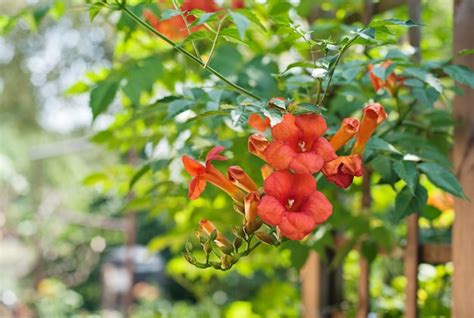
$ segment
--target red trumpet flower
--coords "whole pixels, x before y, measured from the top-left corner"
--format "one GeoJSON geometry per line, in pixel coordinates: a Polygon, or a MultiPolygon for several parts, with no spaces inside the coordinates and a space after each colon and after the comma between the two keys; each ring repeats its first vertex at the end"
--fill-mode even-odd
{"type": "Polygon", "coordinates": [[[319,171],[323,166],[325,162],[336,158],[335,151],[328,141],[322,137],[327,128],[326,123],[322,116],[311,114],[305,114],[297,116],[290,114],[285,114],[282,122],[272,127],[272,132],[273,140],[265,149],[263,153],[266,161],[277,170],[290,169],[297,173],[307,173],[312,174],[319,171]]]}
{"type": "Polygon", "coordinates": [[[210,163],[214,160],[228,160],[225,156],[219,155],[224,149],[224,147],[214,147],[208,154],[204,165],[188,156],[183,156],[182,161],[186,170],[193,178],[190,183],[188,197],[193,200],[198,198],[205,189],[207,181],[211,183],[228,193],[233,199],[239,202],[243,200],[243,194],[238,187],[229,180],[217,169],[210,163]]]}
{"type": "Polygon", "coordinates": [[[327,220],[332,213],[332,205],[322,193],[316,190],[316,183],[312,175],[308,174],[293,174],[287,170],[273,172],[264,182],[264,189],[265,193],[258,206],[258,215],[265,223],[279,227],[283,236],[293,240],[301,240],[313,230],[317,225],[322,223],[327,220]]]}
{"type": "MultiPolygon", "coordinates": [[[[396,95],[399,87],[403,85],[404,77],[398,76],[393,72],[388,75],[386,79],[383,79],[377,76],[373,71],[374,65],[370,64],[368,68],[369,70],[369,76],[375,91],[377,92],[379,89],[384,88],[388,90],[392,95],[396,95]]],[[[381,63],[381,67],[385,69],[389,67],[392,63],[391,59],[381,63]]]]}
{"type": "Polygon", "coordinates": [[[362,120],[353,150],[352,149],[352,154],[361,154],[364,149],[366,144],[372,135],[375,130],[387,117],[387,115],[382,105],[378,103],[368,104],[364,109],[364,111],[362,120]]]}
{"type": "Polygon", "coordinates": [[[356,135],[358,131],[360,123],[358,119],[354,118],[345,118],[342,122],[340,127],[336,134],[331,138],[330,142],[334,149],[336,151],[346,144],[346,143],[356,135]]]}
{"type": "Polygon", "coordinates": [[[346,188],[351,185],[353,180],[354,176],[362,176],[363,170],[363,165],[362,161],[361,156],[356,154],[356,155],[345,156],[341,156],[331,161],[327,162],[322,170],[328,181],[334,183],[339,187],[346,188]]]}

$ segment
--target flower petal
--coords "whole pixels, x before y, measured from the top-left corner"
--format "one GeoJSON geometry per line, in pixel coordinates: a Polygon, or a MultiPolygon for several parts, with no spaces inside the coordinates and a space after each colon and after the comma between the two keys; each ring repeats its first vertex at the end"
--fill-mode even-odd
{"type": "Polygon", "coordinates": [[[216,160],[223,161],[228,160],[228,158],[224,156],[220,155],[220,154],[225,148],[222,146],[215,146],[217,147],[213,147],[208,153],[206,157],[206,164],[211,161],[216,160]]]}
{"type": "Polygon", "coordinates": [[[315,191],[312,195],[308,197],[305,203],[300,210],[304,213],[312,217],[316,224],[320,224],[324,222],[331,216],[333,209],[332,205],[325,195],[319,191],[315,191]]]}
{"type": "Polygon", "coordinates": [[[288,167],[293,170],[297,173],[302,174],[312,174],[316,172],[320,171],[324,164],[323,158],[315,153],[311,152],[307,152],[305,153],[295,153],[293,159],[290,163],[288,167]]]}
{"type": "Polygon", "coordinates": [[[262,220],[264,222],[270,225],[274,226],[279,225],[284,214],[286,210],[282,204],[273,196],[265,195],[261,200],[258,206],[257,211],[258,215],[262,220]]]}
{"type": "Polygon", "coordinates": [[[315,142],[313,146],[313,151],[320,156],[321,156],[325,163],[326,162],[335,159],[337,156],[334,149],[330,143],[329,141],[322,137],[319,137],[315,142]]]}
{"type": "Polygon", "coordinates": [[[289,193],[289,197],[293,199],[298,202],[299,201],[304,202],[308,196],[311,196],[316,190],[316,182],[314,178],[311,174],[293,174],[293,179],[289,193]]]}
{"type": "Polygon", "coordinates": [[[271,174],[264,182],[264,189],[266,196],[264,197],[270,196],[274,197],[282,203],[286,202],[291,190],[295,183],[295,176],[287,170],[282,170],[280,171],[276,171],[271,174]]]}
{"type": "Polygon", "coordinates": [[[327,129],[327,125],[325,120],[322,116],[314,114],[304,114],[296,116],[295,120],[295,124],[301,131],[303,135],[305,140],[313,140],[323,135],[327,129]]]}
{"type": "Polygon", "coordinates": [[[264,152],[264,156],[266,161],[274,168],[279,170],[283,169],[287,169],[296,154],[294,150],[288,145],[280,141],[272,141],[266,148],[264,152]]]}
{"type": "Polygon", "coordinates": [[[205,168],[202,164],[190,157],[186,155],[182,157],[182,161],[185,169],[190,175],[195,177],[206,172],[205,168]]]}
{"type": "Polygon", "coordinates": [[[189,199],[193,200],[198,198],[203,191],[205,190],[206,186],[206,181],[203,179],[199,177],[194,177],[191,181],[189,185],[188,191],[188,195],[189,199]]]}
{"type": "Polygon", "coordinates": [[[294,115],[290,114],[284,114],[282,122],[272,127],[272,135],[274,140],[283,141],[287,143],[293,144],[297,144],[298,139],[300,133],[298,128],[295,123],[296,119],[294,115]]]}
{"type": "Polygon", "coordinates": [[[279,225],[282,235],[292,240],[301,240],[310,233],[315,228],[316,224],[311,216],[304,213],[298,212],[288,212],[284,214],[284,215],[279,225]]]}

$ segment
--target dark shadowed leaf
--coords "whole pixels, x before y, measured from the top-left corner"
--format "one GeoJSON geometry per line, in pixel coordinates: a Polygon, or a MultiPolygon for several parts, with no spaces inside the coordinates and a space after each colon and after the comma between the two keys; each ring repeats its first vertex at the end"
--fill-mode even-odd
{"type": "Polygon", "coordinates": [[[119,85],[119,81],[111,80],[106,80],[98,83],[92,90],[90,96],[90,100],[89,104],[92,111],[93,117],[94,119],[100,114],[107,110],[110,104],[114,99],[118,89],[119,85]]]}

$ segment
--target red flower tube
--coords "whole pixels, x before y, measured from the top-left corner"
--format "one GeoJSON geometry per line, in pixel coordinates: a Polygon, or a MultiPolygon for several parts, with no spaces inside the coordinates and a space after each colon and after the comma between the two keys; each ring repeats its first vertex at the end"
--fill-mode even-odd
{"type": "Polygon", "coordinates": [[[332,205],[322,193],[316,190],[316,182],[311,174],[293,174],[287,170],[274,171],[264,182],[264,189],[265,193],[258,206],[258,216],[266,223],[273,226],[278,226],[283,236],[293,240],[300,240],[310,233],[317,225],[326,221],[332,213],[332,205]]]}

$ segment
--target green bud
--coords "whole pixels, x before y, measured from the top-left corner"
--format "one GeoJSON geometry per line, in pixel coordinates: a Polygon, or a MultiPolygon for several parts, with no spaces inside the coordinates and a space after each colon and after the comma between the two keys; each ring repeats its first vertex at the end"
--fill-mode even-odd
{"type": "Polygon", "coordinates": [[[233,245],[236,251],[237,251],[242,244],[243,240],[241,238],[237,237],[234,240],[233,245]]]}
{"type": "Polygon", "coordinates": [[[274,245],[274,238],[270,235],[267,233],[260,231],[258,232],[256,232],[255,235],[259,241],[260,241],[266,244],[270,245],[274,245]]]}

